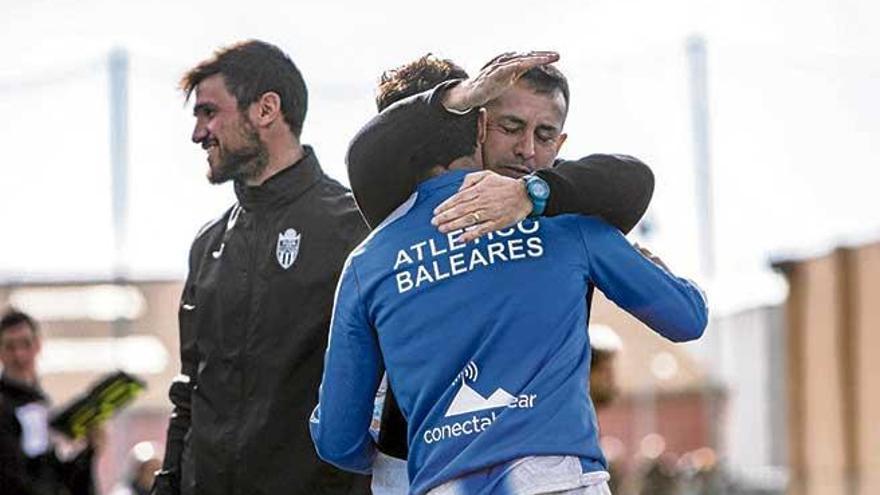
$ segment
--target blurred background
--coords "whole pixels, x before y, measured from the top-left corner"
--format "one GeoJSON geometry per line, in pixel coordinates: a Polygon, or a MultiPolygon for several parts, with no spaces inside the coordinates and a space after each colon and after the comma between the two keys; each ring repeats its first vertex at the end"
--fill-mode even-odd
{"type": "Polygon", "coordinates": [[[110,422],[98,472],[104,494],[122,478],[134,446],[153,441],[161,453],[169,411],[168,384],[179,371],[176,313],[190,242],[199,228],[234,202],[231,186],[208,186],[204,153],[189,140],[193,118],[176,85],[181,74],[221,46],[255,37],[280,45],[303,71],[311,97],[302,141],[313,145],[327,174],[347,184],[343,157],[349,140],[374,112],[374,89],[380,73],[429,52],[455,61],[473,73],[497,53],[510,50],[557,49],[572,93],[563,158],[598,152],[625,153],[639,157],[653,168],[658,184],[648,215],[632,237],[662,257],[676,271],[697,280],[708,291],[713,321],[703,340],[684,346],[666,342],[604,300],[597,300],[592,319],[620,337],[612,366],[619,394],[599,411],[603,446],[613,466],[617,493],[880,494],[880,362],[871,358],[880,348],[880,105],[880,2],[842,0],[703,2],[698,1],[598,0],[447,2],[419,5],[405,1],[239,2],[4,0],[0,5],[0,225],[0,306],[14,305],[40,320],[45,341],[40,363],[42,386],[59,406],[106,373],[121,368],[146,380],[149,390],[110,422]]]}

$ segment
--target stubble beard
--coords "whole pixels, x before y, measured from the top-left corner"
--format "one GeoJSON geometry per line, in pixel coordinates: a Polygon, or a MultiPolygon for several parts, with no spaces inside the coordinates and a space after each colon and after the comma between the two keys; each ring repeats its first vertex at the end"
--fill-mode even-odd
{"type": "Polygon", "coordinates": [[[219,163],[217,167],[211,167],[207,178],[211,184],[221,184],[231,180],[245,183],[261,175],[268,165],[269,155],[265,145],[259,140],[259,135],[252,125],[244,118],[241,128],[241,137],[245,144],[234,150],[219,148],[218,153],[219,163]]]}

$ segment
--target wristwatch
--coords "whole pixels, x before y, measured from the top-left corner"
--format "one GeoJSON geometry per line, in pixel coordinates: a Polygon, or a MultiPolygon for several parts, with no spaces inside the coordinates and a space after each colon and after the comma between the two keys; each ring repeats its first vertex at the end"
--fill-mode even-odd
{"type": "Polygon", "coordinates": [[[532,203],[532,212],[528,215],[531,219],[542,215],[545,209],[550,193],[550,188],[547,182],[538,176],[530,173],[522,178],[525,185],[526,191],[532,203]]]}

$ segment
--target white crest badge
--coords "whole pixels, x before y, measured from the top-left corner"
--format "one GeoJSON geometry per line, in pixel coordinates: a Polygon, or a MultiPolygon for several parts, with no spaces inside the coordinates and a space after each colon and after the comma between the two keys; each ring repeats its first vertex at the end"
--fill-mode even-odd
{"type": "Polygon", "coordinates": [[[301,235],[294,228],[290,228],[279,234],[276,249],[276,255],[279,265],[285,270],[292,266],[296,259],[299,251],[301,235]]]}

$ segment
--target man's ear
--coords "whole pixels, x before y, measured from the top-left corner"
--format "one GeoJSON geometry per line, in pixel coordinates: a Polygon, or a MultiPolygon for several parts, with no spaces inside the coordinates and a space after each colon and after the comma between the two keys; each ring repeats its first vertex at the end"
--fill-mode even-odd
{"type": "Polygon", "coordinates": [[[567,135],[566,133],[562,133],[557,137],[556,141],[555,148],[556,155],[558,156],[562,146],[566,140],[567,139],[567,135]]]}
{"type": "Polygon", "coordinates": [[[281,116],[281,98],[276,92],[270,91],[263,94],[251,107],[252,117],[251,121],[259,127],[266,127],[270,125],[281,116]]]}
{"type": "Polygon", "coordinates": [[[485,141],[487,133],[487,111],[482,107],[478,109],[477,130],[477,144],[483,144],[485,141]]]}

